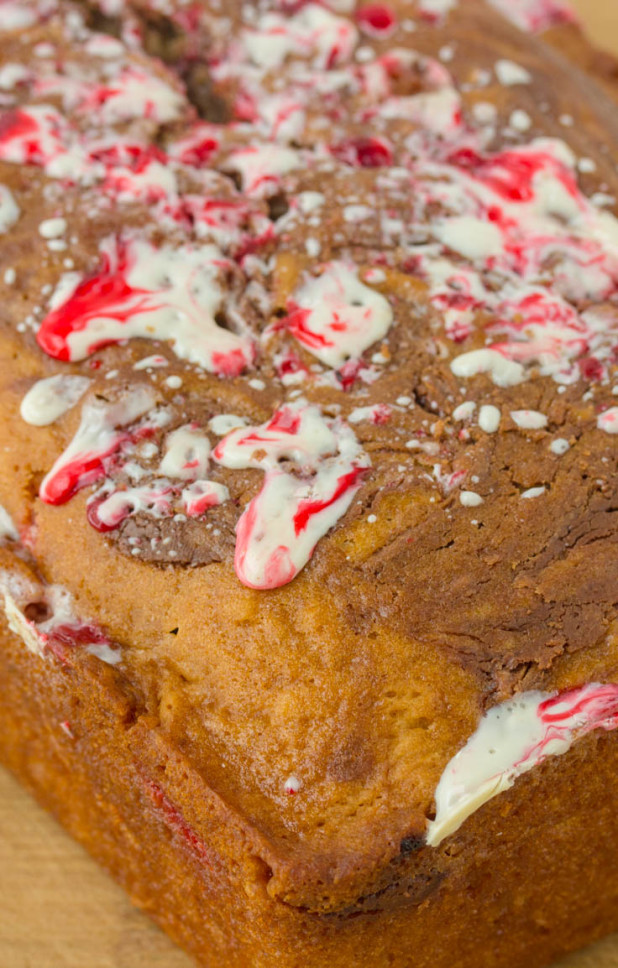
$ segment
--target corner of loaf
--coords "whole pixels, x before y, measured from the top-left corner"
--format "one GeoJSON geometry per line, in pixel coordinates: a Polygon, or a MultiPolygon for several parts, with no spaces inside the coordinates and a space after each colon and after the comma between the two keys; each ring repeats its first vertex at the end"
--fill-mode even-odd
{"type": "Polygon", "coordinates": [[[349,968],[353,965],[447,968],[457,947],[462,968],[541,964],[616,925],[612,868],[618,833],[607,804],[618,722],[618,644],[615,618],[618,299],[618,239],[615,105],[585,72],[591,56],[565,3],[429,0],[230,3],[4,1],[0,3],[0,599],[3,609],[2,666],[9,697],[0,719],[1,757],[148,911],[204,965],[349,968]],[[507,911],[514,921],[510,949],[504,940],[507,911]],[[588,878],[572,886],[587,856],[588,878]]]}

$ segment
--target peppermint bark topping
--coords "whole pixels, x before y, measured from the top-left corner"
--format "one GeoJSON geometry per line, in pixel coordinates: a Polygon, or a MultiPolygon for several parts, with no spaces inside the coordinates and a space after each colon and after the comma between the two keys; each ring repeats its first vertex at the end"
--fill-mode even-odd
{"type": "Polygon", "coordinates": [[[595,683],[561,693],[524,692],[505,703],[493,707],[483,718],[477,730],[446,767],[436,791],[437,815],[428,827],[427,842],[434,847],[458,829],[463,822],[484,803],[512,786],[516,779],[549,757],[566,753],[575,740],[596,729],[608,731],[618,728],[618,685],[595,683]]]}
{"type": "Polygon", "coordinates": [[[111,237],[102,244],[102,265],[96,274],[76,281],[68,295],[63,281],[52,302],[54,307],[42,322],[37,338],[42,349],[56,359],[74,362],[88,357],[101,347],[121,340],[133,338],[170,340],[177,356],[199,365],[211,372],[233,377],[251,365],[254,351],[251,339],[218,327],[214,317],[224,300],[219,275],[225,264],[220,252],[213,246],[191,246],[155,248],[142,240],[111,237]]]}
{"type": "Polygon", "coordinates": [[[370,464],[368,457],[361,450],[352,431],[341,422],[325,420],[316,408],[301,405],[281,408],[266,425],[234,431],[219,443],[213,453],[214,459],[225,467],[240,468],[253,467],[265,470],[265,481],[259,494],[246,508],[238,523],[235,567],[241,581],[252,588],[276,588],[292,580],[310,558],[318,541],[347,510],[370,464]],[[298,465],[296,472],[284,469],[279,465],[286,460],[298,465]]]}
{"type": "Polygon", "coordinates": [[[99,480],[105,473],[106,465],[113,460],[119,449],[130,437],[127,428],[151,409],[154,403],[154,396],[148,388],[136,388],[128,394],[126,398],[113,405],[105,405],[87,402],[83,407],[80,425],[72,441],[56,462],[41,484],[40,498],[47,503],[58,505],[66,502],[80,489],[99,480]]]}
{"type": "Polygon", "coordinates": [[[392,309],[385,298],[360,282],[356,269],[344,263],[336,262],[325,266],[317,278],[307,279],[299,290],[294,293],[289,305],[289,314],[284,324],[293,336],[324,364],[338,369],[347,359],[357,358],[374,343],[386,335],[393,321],[392,309]]]}
{"type": "MultiPolygon", "coordinates": [[[[497,446],[508,433],[567,465],[578,437],[573,404],[581,385],[580,423],[600,437],[612,433],[611,381],[618,341],[618,226],[604,185],[590,195],[598,162],[576,156],[562,139],[538,137],[541,126],[530,97],[536,74],[513,55],[491,60],[464,80],[456,42],[436,47],[436,58],[412,49],[414,32],[422,41],[445,22],[457,26],[458,4],[425,0],[408,20],[388,5],[304,4],[238,11],[238,30],[212,11],[206,19],[211,42],[199,51],[203,90],[199,98],[206,119],[197,121],[179,80],[140,51],[134,21],[115,8],[125,28],[121,40],[87,30],[82,19],[41,0],[18,45],[7,13],[7,55],[1,70],[0,159],[8,170],[26,165],[41,198],[35,232],[46,279],[14,324],[24,334],[34,333],[49,368],[23,401],[22,414],[32,426],[47,426],[80,404],[80,387],[88,389],[79,432],[43,483],[41,498],[60,504],[82,486],[99,485],[87,508],[90,522],[118,542],[134,525],[132,555],[145,554],[147,544],[137,532],[154,521],[202,527],[204,543],[238,527],[236,566],[243,582],[268,587],[290,580],[311,557],[317,540],[347,513],[362,482],[380,476],[368,453],[400,453],[390,473],[418,475],[441,511],[475,507],[475,527],[498,498],[468,468],[480,439],[497,446]],[[273,454],[280,434],[291,449],[272,459],[235,449],[242,426],[247,442],[259,428],[273,454]],[[151,400],[145,410],[118,412],[134,391],[151,400]],[[490,88],[504,87],[504,118],[490,88]],[[281,431],[289,413],[299,420],[298,431],[281,431]],[[38,18],[47,18],[44,43],[34,26],[38,18]],[[313,507],[300,527],[298,505],[313,507]],[[256,468],[267,475],[256,494],[256,468]],[[305,427],[312,426],[314,452],[306,441],[305,427]],[[217,448],[213,438],[233,431],[217,448]]],[[[0,231],[19,234],[24,220],[22,196],[8,175],[0,193],[0,231]]],[[[534,30],[555,21],[558,4],[518,3],[534,30]]],[[[168,12],[181,34],[205,29],[200,10],[184,11],[171,4],[168,12]]],[[[548,473],[538,473],[517,488],[518,497],[551,497],[548,473]]],[[[24,281],[24,263],[4,267],[4,284],[18,296],[24,281]]]]}

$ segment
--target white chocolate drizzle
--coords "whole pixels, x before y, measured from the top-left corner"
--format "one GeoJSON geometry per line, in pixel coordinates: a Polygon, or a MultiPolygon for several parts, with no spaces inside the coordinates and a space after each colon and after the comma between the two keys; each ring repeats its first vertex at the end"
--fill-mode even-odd
{"type": "Polygon", "coordinates": [[[223,255],[212,245],[171,247],[167,245],[157,248],[138,238],[123,240],[111,237],[101,247],[102,263],[98,274],[82,279],[73,275],[60,283],[52,300],[52,309],[42,322],[37,337],[40,345],[50,355],[60,360],[79,361],[94,353],[100,346],[130,338],[169,340],[177,356],[200,365],[209,371],[234,376],[251,364],[254,352],[251,337],[231,332],[219,326],[214,318],[222,303],[223,295],[219,279],[223,255]]]}
{"type": "Polygon", "coordinates": [[[356,267],[340,262],[334,262],[325,266],[318,277],[308,278],[292,297],[285,326],[311,353],[328,366],[338,369],[347,359],[357,358],[370,346],[385,336],[393,321],[393,312],[386,298],[360,281],[356,267]]]}
{"type": "Polygon", "coordinates": [[[576,740],[595,729],[612,730],[618,727],[618,686],[613,684],[602,685],[594,683],[562,693],[526,692],[489,710],[482,719],[477,730],[446,767],[435,793],[436,817],[428,824],[427,843],[435,847],[459,828],[469,816],[494,797],[513,786],[516,779],[549,757],[566,753],[576,740]]]}
{"type": "Polygon", "coordinates": [[[349,507],[370,463],[368,456],[362,451],[352,431],[342,421],[325,419],[316,407],[301,404],[281,407],[267,424],[233,431],[219,443],[213,452],[214,461],[231,468],[259,468],[266,472],[261,492],[248,505],[238,522],[235,562],[236,572],[242,583],[253,588],[274,588],[291,581],[311,557],[319,539],[332,528],[349,507]],[[298,471],[284,469],[280,462],[288,460],[298,465],[298,471]]]}
{"type": "Polygon", "coordinates": [[[50,504],[62,504],[69,500],[77,490],[100,479],[105,473],[106,464],[130,436],[125,428],[134,423],[154,406],[155,400],[153,391],[146,387],[135,387],[119,402],[111,405],[88,401],[83,408],[80,425],[72,441],[56,461],[42,482],[39,493],[41,500],[50,504]]]}

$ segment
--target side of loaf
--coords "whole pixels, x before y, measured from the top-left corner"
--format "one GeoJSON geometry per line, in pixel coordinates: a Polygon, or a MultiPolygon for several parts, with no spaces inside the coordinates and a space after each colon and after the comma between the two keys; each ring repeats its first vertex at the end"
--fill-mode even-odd
{"type": "Polygon", "coordinates": [[[594,734],[580,741],[569,754],[548,761],[476,813],[459,832],[437,849],[406,841],[387,888],[336,914],[317,914],[273,899],[267,890],[272,874],[251,838],[237,832],[237,822],[178,751],[142,713],[111,670],[101,670],[94,659],[75,658],[71,664],[44,664],[4,627],[0,667],[6,687],[0,714],[2,761],[118,881],[138,905],[206,968],[348,968],[368,964],[383,968],[492,968],[541,966],[618,928],[616,876],[618,825],[614,808],[618,755],[613,735],[594,734]]]}
{"type": "Polygon", "coordinates": [[[615,926],[617,832],[611,812],[618,705],[616,473],[617,452],[618,242],[615,107],[585,74],[481,0],[243,4],[5,2],[0,4],[0,278],[4,297],[0,317],[0,595],[4,608],[1,756],[158,921],[207,966],[416,966],[479,965],[539,965],[615,926]]]}

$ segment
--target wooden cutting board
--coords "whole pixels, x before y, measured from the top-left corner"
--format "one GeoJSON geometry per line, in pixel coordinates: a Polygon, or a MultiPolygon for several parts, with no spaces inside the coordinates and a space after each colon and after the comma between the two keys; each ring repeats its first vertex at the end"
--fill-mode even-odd
{"type": "MultiPolygon", "coordinates": [[[[178,949],[144,916],[131,907],[125,895],[65,832],[26,795],[13,779],[0,769],[0,968],[192,968],[193,962],[178,949]]],[[[598,43],[618,49],[618,0],[576,0],[576,4],[589,25],[591,35],[598,43]]],[[[561,962],[559,968],[618,968],[618,934],[561,962]]]]}
{"type": "Polygon", "coordinates": [[[592,40],[601,45],[618,51],[618,0],[570,0],[571,4],[575,7],[586,24],[588,33],[592,40]]]}

